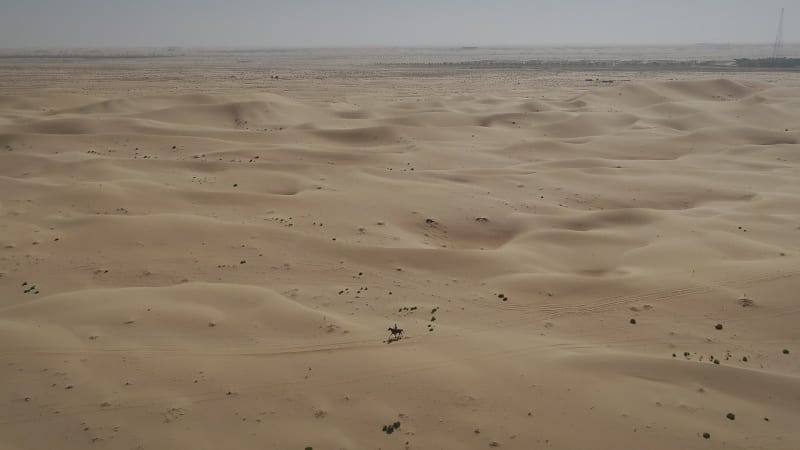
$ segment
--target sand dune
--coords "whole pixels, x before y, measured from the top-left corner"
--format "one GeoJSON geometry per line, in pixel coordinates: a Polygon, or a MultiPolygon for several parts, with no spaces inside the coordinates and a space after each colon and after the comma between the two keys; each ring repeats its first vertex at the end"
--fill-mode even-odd
{"type": "Polygon", "coordinates": [[[800,365],[797,290],[800,286],[800,88],[761,81],[690,78],[682,81],[638,81],[578,92],[561,89],[529,99],[497,92],[433,96],[420,101],[374,97],[309,101],[271,93],[155,95],[110,97],[52,94],[0,97],[0,395],[0,447],[5,448],[88,448],[463,449],[467,448],[558,449],[799,449],[800,365]],[[387,345],[387,328],[395,323],[405,329],[405,339],[387,345]],[[389,435],[380,429],[397,421],[401,427],[389,435]]]}

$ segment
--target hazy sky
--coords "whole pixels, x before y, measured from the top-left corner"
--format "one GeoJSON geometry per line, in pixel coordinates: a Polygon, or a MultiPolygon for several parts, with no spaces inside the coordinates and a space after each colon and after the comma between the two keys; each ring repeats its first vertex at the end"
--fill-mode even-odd
{"type": "Polygon", "coordinates": [[[60,47],[202,46],[221,47],[237,46],[260,47],[359,46],[621,44],[684,43],[771,43],[775,36],[780,8],[786,6],[785,37],[786,42],[800,42],[800,0],[406,0],[7,0],[0,0],[0,48],[60,47]]]}

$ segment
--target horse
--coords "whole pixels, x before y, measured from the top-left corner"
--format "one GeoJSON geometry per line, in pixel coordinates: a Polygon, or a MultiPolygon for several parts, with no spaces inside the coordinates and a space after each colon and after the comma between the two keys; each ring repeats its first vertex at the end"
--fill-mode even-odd
{"type": "Polygon", "coordinates": [[[392,340],[398,340],[404,336],[404,331],[402,328],[398,328],[396,323],[393,327],[389,327],[388,330],[391,334],[389,339],[392,340]]]}

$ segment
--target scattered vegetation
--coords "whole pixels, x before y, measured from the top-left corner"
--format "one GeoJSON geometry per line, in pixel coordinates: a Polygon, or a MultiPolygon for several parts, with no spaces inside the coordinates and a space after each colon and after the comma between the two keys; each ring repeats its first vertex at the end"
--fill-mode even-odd
{"type": "Polygon", "coordinates": [[[766,68],[796,68],[800,67],[800,58],[776,58],[737,58],[735,61],[737,67],[746,67],[753,68],[751,67],[766,68]]]}

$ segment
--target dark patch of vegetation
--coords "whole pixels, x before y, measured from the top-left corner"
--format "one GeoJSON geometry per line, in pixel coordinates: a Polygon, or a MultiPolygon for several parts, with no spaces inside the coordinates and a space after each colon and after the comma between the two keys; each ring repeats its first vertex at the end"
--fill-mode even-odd
{"type": "Polygon", "coordinates": [[[386,433],[387,434],[391,434],[396,430],[400,428],[401,424],[398,420],[392,424],[382,426],[382,431],[386,433]]]}

